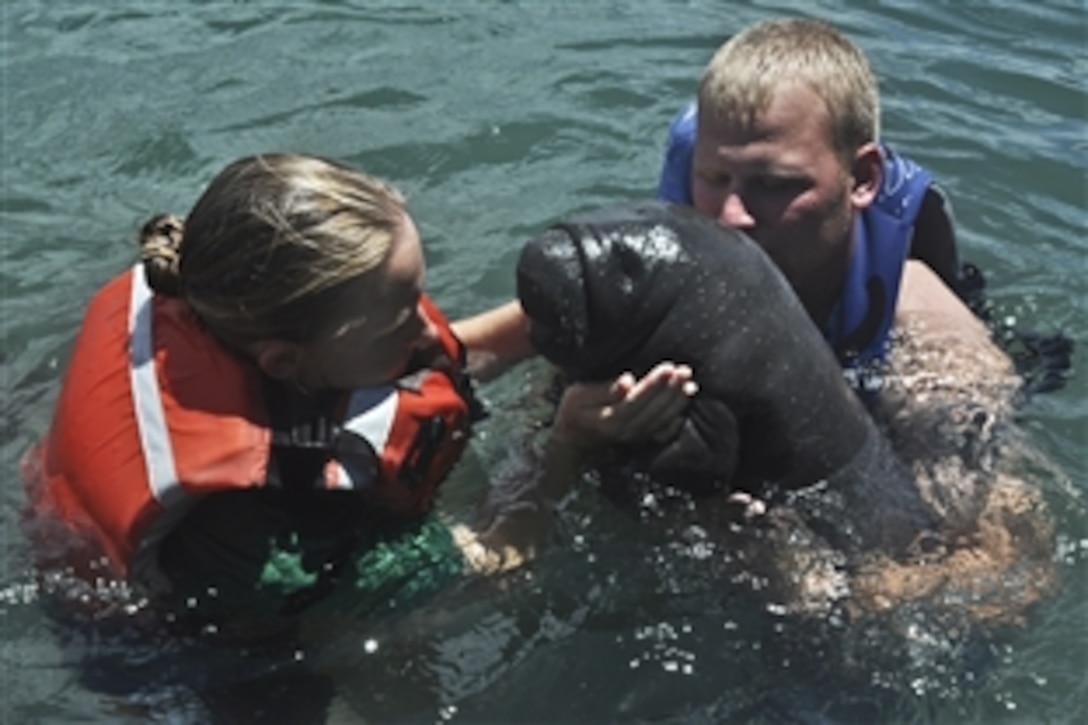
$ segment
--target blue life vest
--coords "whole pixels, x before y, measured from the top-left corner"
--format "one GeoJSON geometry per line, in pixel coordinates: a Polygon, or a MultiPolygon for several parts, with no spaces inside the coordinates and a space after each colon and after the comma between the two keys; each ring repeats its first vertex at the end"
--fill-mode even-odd
{"type": "Polygon", "coordinates": [[[658,196],[660,200],[692,206],[693,202],[691,180],[694,148],[697,123],[697,107],[695,103],[691,103],[676,116],[670,125],[667,149],[658,189],[658,196]]]}
{"type": "MultiPolygon", "coordinates": [[[[845,366],[852,367],[878,362],[884,357],[893,320],[904,263],[908,255],[915,221],[932,178],[925,169],[881,144],[884,163],[882,187],[874,203],[860,214],[855,224],[853,254],[840,299],[824,327],[825,336],[845,366]]],[[[670,125],[668,143],[657,196],[662,200],[689,205],[693,203],[691,186],[692,164],[697,122],[696,103],[691,103],[676,116],[670,125]]]]}

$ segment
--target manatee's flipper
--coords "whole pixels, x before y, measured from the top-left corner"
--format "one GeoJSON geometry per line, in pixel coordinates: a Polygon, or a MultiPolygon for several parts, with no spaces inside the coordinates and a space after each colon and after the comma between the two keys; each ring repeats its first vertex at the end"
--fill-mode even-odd
{"type": "Polygon", "coordinates": [[[650,473],[664,481],[694,493],[706,493],[726,487],[732,480],[738,464],[740,438],[738,422],[733,413],[723,401],[710,398],[694,399],[680,431],[674,440],[655,452],[648,466],[650,473]]]}

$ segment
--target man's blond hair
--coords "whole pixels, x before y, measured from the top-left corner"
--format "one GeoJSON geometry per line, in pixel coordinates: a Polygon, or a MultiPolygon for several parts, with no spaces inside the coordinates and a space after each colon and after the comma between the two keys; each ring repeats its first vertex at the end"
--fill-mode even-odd
{"type": "Polygon", "coordinates": [[[768,107],[779,88],[791,83],[802,83],[822,98],[830,115],[833,148],[846,159],[851,158],[858,148],[877,139],[879,134],[879,100],[877,84],[866,57],[859,47],[827,23],[805,19],[776,19],[755,24],[730,39],[715,54],[704,71],[699,90],[700,112],[722,121],[749,125],[768,107]]]}

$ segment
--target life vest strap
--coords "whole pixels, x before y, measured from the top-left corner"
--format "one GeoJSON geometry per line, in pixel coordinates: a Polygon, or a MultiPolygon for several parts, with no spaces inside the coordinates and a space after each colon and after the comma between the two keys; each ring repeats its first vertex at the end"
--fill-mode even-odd
{"type": "Polygon", "coordinates": [[[184,496],[179,484],[174,454],[161,396],[155,360],[153,329],[154,300],[152,292],[147,282],[142,264],[138,264],[132,269],[129,308],[129,322],[131,394],[147,475],[148,484],[155,499],[166,507],[184,496]]]}

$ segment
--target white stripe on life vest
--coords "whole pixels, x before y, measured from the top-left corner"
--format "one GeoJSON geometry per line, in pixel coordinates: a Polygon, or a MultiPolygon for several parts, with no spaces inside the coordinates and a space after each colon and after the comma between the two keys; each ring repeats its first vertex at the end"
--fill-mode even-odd
{"type": "Polygon", "coordinates": [[[130,359],[131,363],[130,380],[136,420],[150,488],[156,500],[167,508],[185,493],[178,484],[175,460],[160,394],[155,365],[152,333],[153,295],[146,281],[142,263],[133,268],[129,311],[130,359]]]}
{"type": "MultiPolygon", "coordinates": [[[[375,461],[380,460],[390,435],[396,415],[398,395],[395,386],[384,386],[375,388],[358,389],[351,395],[341,434],[353,434],[361,437],[369,442],[375,453],[375,461]]],[[[338,462],[334,485],[339,488],[350,489],[359,489],[371,483],[373,472],[369,467],[364,469],[354,465],[349,455],[338,462]]]]}

